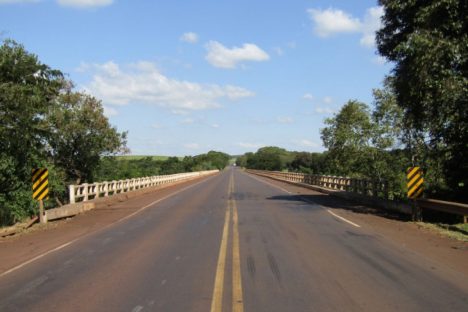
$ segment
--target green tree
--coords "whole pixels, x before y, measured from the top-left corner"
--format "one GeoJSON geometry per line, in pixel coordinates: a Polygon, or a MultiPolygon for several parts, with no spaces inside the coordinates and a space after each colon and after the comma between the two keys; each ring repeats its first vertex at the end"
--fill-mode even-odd
{"type": "Polygon", "coordinates": [[[408,131],[406,143],[416,163],[425,165],[432,172],[439,163],[443,171],[444,179],[452,190],[461,198],[467,199],[468,194],[468,7],[468,2],[460,0],[430,0],[426,1],[380,0],[380,4],[384,7],[383,26],[377,33],[377,42],[379,53],[395,64],[393,71],[395,91],[398,104],[403,108],[408,131]]]}
{"type": "Polygon", "coordinates": [[[352,176],[363,172],[369,152],[372,143],[372,139],[374,128],[370,115],[369,109],[366,104],[353,100],[344,105],[339,112],[332,118],[328,118],[324,121],[327,126],[321,130],[321,137],[325,146],[329,151],[327,158],[329,162],[334,174],[345,175],[352,176]]]}
{"type": "Polygon", "coordinates": [[[23,46],[11,40],[5,40],[0,47],[0,192],[0,223],[12,223],[32,213],[34,206],[31,196],[31,170],[35,167],[43,166],[46,162],[45,144],[49,129],[43,121],[50,107],[54,105],[55,99],[64,85],[63,75],[60,71],[52,69],[48,66],[40,62],[36,56],[26,51],[23,46]]]}
{"type": "Polygon", "coordinates": [[[60,95],[57,99],[57,105],[50,109],[47,116],[47,121],[51,130],[49,144],[51,157],[57,165],[64,169],[67,176],[68,180],[78,184],[83,181],[92,182],[93,178],[92,174],[99,164],[101,157],[119,153],[126,152],[126,133],[119,133],[114,126],[113,128],[109,123],[108,119],[104,116],[103,109],[101,102],[91,96],[77,92],[67,92],[60,95]]]}

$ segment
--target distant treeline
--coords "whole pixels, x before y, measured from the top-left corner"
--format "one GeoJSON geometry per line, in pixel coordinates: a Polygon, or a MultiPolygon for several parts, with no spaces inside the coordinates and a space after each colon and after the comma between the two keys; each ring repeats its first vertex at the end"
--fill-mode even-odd
{"type": "Polygon", "coordinates": [[[94,176],[96,182],[126,179],[151,176],[173,174],[177,173],[219,169],[220,170],[224,169],[229,163],[230,156],[221,152],[211,151],[207,153],[195,156],[187,156],[183,158],[173,157],[168,157],[165,161],[151,156],[138,158],[124,157],[126,156],[104,157],[102,158],[99,165],[96,170],[94,176]]]}

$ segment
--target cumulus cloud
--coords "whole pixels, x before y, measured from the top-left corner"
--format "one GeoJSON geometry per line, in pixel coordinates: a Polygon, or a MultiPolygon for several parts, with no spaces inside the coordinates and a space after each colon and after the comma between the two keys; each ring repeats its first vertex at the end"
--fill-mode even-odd
{"type": "Polygon", "coordinates": [[[309,93],[305,93],[303,96],[303,99],[306,100],[310,101],[314,100],[314,96],[313,95],[309,93]]]}
{"type": "Polygon", "coordinates": [[[203,84],[169,78],[160,72],[154,63],[142,61],[134,64],[123,65],[122,66],[112,61],[103,64],[83,65],[87,72],[92,72],[92,80],[84,86],[84,90],[102,100],[107,105],[125,105],[133,103],[143,103],[166,108],[175,113],[182,114],[192,110],[200,110],[221,107],[220,100],[235,100],[255,95],[252,91],[236,86],[229,85],[223,86],[215,84],[203,84]]]}
{"type": "Polygon", "coordinates": [[[382,24],[381,18],[384,13],[383,7],[374,7],[367,9],[362,26],[362,37],[360,41],[361,45],[368,47],[373,47],[375,44],[375,32],[381,28],[382,24]]]}
{"type": "Polygon", "coordinates": [[[242,47],[238,47],[228,48],[216,41],[210,41],[206,46],[208,53],[206,56],[206,60],[212,65],[219,68],[231,69],[235,68],[240,63],[247,61],[265,61],[270,59],[269,55],[263,50],[256,45],[249,43],[245,43],[242,47]]]}
{"type": "Polygon", "coordinates": [[[315,24],[314,28],[314,32],[321,37],[327,37],[336,33],[349,33],[358,32],[361,28],[361,23],[359,19],[355,18],[343,11],[331,8],[325,10],[315,9],[311,9],[307,10],[311,19],[315,24]]]}
{"type": "Polygon", "coordinates": [[[113,0],[57,0],[57,4],[58,3],[63,6],[73,7],[78,8],[85,8],[98,7],[107,6],[113,3],[113,0]]]}
{"type": "Polygon", "coordinates": [[[356,18],[349,14],[341,10],[337,9],[329,8],[325,10],[315,9],[308,9],[307,11],[311,20],[314,24],[314,32],[319,36],[323,38],[342,33],[356,33],[361,34],[360,44],[367,47],[373,47],[375,44],[375,33],[381,26],[381,17],[384,12],[382,6],[368,8],[363,19],[356,18]]]}
{"type": "Polygon", "coordinates": [[[198,35],[196,33],[192,32],[186,32],[188,33],[184,33],[180,38],[180,40],[189,43],[197,43],[198,41],[198,35]]]}

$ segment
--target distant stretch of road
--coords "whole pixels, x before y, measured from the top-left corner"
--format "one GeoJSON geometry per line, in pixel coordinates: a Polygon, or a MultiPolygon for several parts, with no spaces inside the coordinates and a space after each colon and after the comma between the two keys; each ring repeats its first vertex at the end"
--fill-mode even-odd
{"type": "Polygon", "coordinates": [[[73,242],[0,276],[0,311],[176,311],[244,311],[248,312],[303,311],[468,311],[468,280],[450,269],[434,265],[422,256],[382,238],[375,232],[345,218],[330,207],[325,207],[291,194],[286,190],[271,184],[265,179],[249,175],[238,169],[232,168],[181,190],[175,195],[155,203],[122,221],[73,242]]]}

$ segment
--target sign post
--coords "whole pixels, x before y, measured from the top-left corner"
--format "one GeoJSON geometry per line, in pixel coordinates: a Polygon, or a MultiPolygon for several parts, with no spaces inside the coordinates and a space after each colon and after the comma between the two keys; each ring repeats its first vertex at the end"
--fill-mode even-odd
{"type": "Polygon", "coordinates": [[[414,166],[416,167],[409,167],[407,170],[407,187],[408,189],[407,194],[408,198],[412,200],[412,217],[413,221],[422,221],[422,211],[418,204],[416,200],[421,197],[422,197],[424,188],[423,185],[424,180],[422,171],[420,167],[414,166]]]}
{"type": "Polygon", "coordinates": [[[49,190],[48,183],[48,168],[39,168],[37,169],[33,169],[32,173],[33,193],[33,199],[40,201],[39,202],[39,215],[40,223],[47,223],[47,219],[44,212],[44,208],[43,199],[48,199],[49,190]]]}

